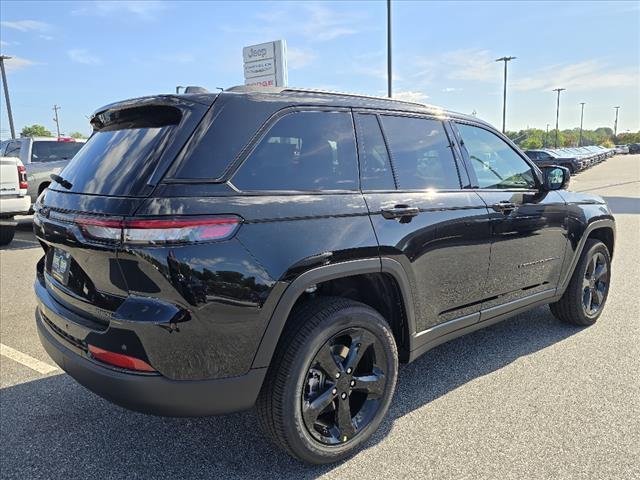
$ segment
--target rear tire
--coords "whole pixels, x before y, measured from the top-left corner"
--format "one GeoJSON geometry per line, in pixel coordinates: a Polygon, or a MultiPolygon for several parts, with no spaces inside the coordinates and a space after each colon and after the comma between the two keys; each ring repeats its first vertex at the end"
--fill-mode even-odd
{"type": "Polygon", "coordinates": [[[339,461],[354,453],[366,442],[377,429],[389,408],[397,380],[398,360],[397,348],[389,325],[377,311],[361,303],[343,298],[321,297],[310,301],[293,311],[275,354],[256,405],[261,429],[276,445],[295,458],[313,464],[325,464],[339,461]]]}
{"type": "Polygon", "coordinates": [[[0,226],[0,246],[2,246],[10,244],[14,237],[15,232],[16,228],[15,226],[0,226]]]}
{"type": "Polygon", "coordinates": [[[593,239],[587,239],[582,254],[567,288],[560,300],[550,305],[551,311],[556,318],[566,322],[581,326],[589,326],[594,324],[602,313],[608,296],[611,274],[611,263],[609,250],[603,242],[593,239]]]}

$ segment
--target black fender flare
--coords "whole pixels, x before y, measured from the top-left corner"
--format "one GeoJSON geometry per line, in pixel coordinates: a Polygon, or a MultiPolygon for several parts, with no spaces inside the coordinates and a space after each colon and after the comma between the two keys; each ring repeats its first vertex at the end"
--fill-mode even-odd
{"type": "Polygon", "coordinates": [[[610,228],[613,233],[613,241],[615,246],[615,234],[616,236],[615,222],[613,218],[605,218],[592,221],[586,227],[581,237],[575,252],[569,264],[563,273],[563,275],[556,291],[556,295],[562,295],[566,289],[572,277],[585,245],[588,237],[593,231],[604,228],[610,228]]]}
{"type": "Polygon", "coordinates": [[[375,257],[348,261],[316,267],[305,272],[296,277],[288,286],[280,298],[273,312],[266,328],[255,356],[251,368],[261,368],[268,367],[278,344],[280,337],[293,306],[306,289],[315,284],[339,278],[370,273],[387,273],[393,276],[399,286],[403,299],[408,322],[409,334],[415,332],[414,306],[408,276],[400,263],[392,259],[375,257]]]}

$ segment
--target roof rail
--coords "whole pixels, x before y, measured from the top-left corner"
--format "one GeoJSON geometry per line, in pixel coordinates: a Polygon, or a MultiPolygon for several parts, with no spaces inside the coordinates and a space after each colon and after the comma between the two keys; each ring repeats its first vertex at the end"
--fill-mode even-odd
{"type": "Polygon", "coordinates": [[[248,85],[239,85],[224,90],[227,92],[254,92],[277,93],[293,92],[302,93],[310,93],[361,98],[395,102],[439,109],[439,107],[427,104],[386,97],[346,92],[342,92],[329,90],[308,88],[286,87],[264,87],[248,85]]]}

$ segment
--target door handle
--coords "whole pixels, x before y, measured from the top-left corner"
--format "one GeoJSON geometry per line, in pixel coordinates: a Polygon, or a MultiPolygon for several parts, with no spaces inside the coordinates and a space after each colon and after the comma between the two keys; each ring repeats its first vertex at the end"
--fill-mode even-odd
{"type": "Polygon", "coordinates": [[[409,217],[415,217],[420,213],[419,209],[415,207],[411,207],[407,205],[396,205],[391,208],[382,208],[381,210],[382,216],[386,219],[395,219],[409,217]]]}
{"type": "Polygon", "coordinates": [[[496,212],[501,212],[506,215],[510,214],[512,212],[516,209],[517,206],[513,203],[508,201],[500,201],[500,202],[493,204],[492,207],[496,212]]]}

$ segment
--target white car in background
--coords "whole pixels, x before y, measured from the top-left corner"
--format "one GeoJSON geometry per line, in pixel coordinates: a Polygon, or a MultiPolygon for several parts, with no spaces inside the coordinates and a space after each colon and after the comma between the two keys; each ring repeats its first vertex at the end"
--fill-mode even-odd
{"type": "Polygon", "coordinates": [[[628,145],[615,145],[614,149],[616,154],[627,154],[629,153],[629,149],[628,145]]]}
{"type": "Polygon", "coordinates": [[[51,182],[50,174],[58,174],[85,143],[86,139],[76,139],[65,137],[25,137],[0,142],[0,157],[12,157],[20,159],[26,168],[29,186],[28,194],[31,199],[31,204],[35,203],[38,196],[51,182]]]}
{"type": "Polygon", "coordinates": [[[0,245],[6,245],[10,243],[14,236],[17,223],[13,218],[17,215],[24,215],[31,209],[31,202],[30,198],[27,194],[27,176],[25,167],[18,158],[8,157],[0,157],[0,245]]]}

